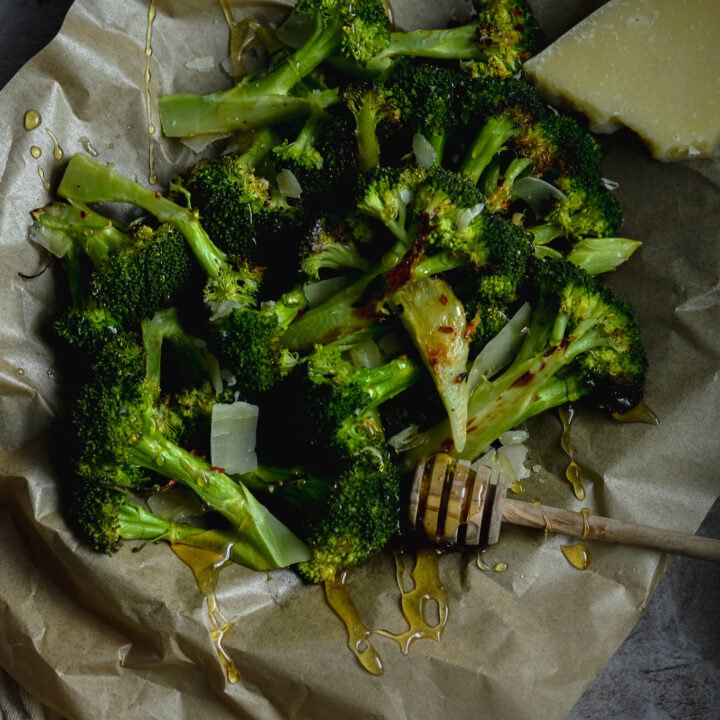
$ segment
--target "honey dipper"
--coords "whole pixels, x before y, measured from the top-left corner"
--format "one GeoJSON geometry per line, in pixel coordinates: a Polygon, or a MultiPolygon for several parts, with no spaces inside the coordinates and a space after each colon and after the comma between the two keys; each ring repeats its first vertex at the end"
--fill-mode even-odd
{"type": "Polygon", "coordinates": [[[492,471],[484,466],[472,470],[469,462],[452,458],[445,454],[440,453],[421,460],[415,468],[409,503],[409,519],[413,528],[421,527],[427,538],[434,542],[469,546],[494,544],[498,542],[502,522],[578,537],[583,540],[590,539],[645,547],[674,554],[720,562],[720,540],[647,526],[621,522],[610,518],[592,515],[586,509],[578,512],[506,498],[507,476],[500,471],[495,485],[490,482],[492,471]]]}

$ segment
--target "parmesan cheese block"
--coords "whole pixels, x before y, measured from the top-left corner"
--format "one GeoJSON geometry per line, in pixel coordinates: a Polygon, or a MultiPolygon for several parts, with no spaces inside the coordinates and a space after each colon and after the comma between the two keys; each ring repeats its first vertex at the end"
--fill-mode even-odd
{"type": "Polygon", "coordinates": [[[640,135],[656,158],[666,160],[712,155],[720,144],[720,0],[611,0],[524,65],[526,74],[548,101],[585,113],[595,132],[611,132],[623,125],[640,135]]]}

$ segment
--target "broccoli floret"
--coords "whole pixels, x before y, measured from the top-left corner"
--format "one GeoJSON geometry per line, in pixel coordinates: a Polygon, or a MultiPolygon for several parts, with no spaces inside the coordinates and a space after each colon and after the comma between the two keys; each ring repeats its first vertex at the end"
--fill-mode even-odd
{"type": "MultiPolygon", "coordinates": [[[[237,343],[239,335],[236,328],[250,327],[260,331],[258,339],[267,340],[272,333],[282,332],[285,326],[303,306],[298,302],[284,302],[275,306],[278,311],[285,305],[292,316],[283,315],[276,323],[276,318],[266,317],[262,310],[258,310],[259,294],[262,272],[260,268],[248,262],[239,261],[233,266],[225,254],[210,239],[194,213],[147,189],[83,155],[75,155],[71,160],[60,184],[59,193],[70,199],[85,202],[126,202],[138,205],[178,230],[186,239],[207,277],[204,295],[205,302],[211,312],[210,322],[218,354],[235,358],[240,354],[249,354],[249,367],[258,367],[257,346],[245,342],[237,343]],[[254,315],[248,315],[249,310],[258,311],[261,323],[257,323],[254,315]],[[224,347],[221,342],[222,337],[228,338],[228,348],[224,347]]],[[[269,353],[266,347],[262,352],[264,359],[269,353]]],[[[275,353],[273,357],[280,359],[285,355],[275,353]]],[[[278,366],[277,373],[282,374],[283,368],[278,366]]],[[[267,370],[262,378],[269,377],[267,370]]]]}
{"type": "Polygon", "coordinates": [[[105,307],[126,322],[145,317],[151,317],[157,310],[175,305],[189,284],[194,266],[194,262],[185,239],[170,225],[164,224],[154,230],[144,225],[135,229],[131,232],[132,244],[122,248],[111,254],[103,265],[97,268],[90,280],[89,295],[99,307],[105,307]]]}
{"type": "Polygon", "coordinates": [[[160,336],[176,332],[176,323],[166,315],[144,322],[142,339],[131,333],[119,333],[114,341],[105,346],[93,364],[90,380],[83,387],[74,405],[72,419],[78,449],[75,469],[79,476],[95,482],[134,489],[145,484],[148,473],[156,474],[183,485],[195,492],[204,504],[220,513],[233,525],[239,537],[255,554],[263,559],[264,567],[280,567],[296,563],[307,556],[305,546],[283,525],[260,505],[245,487],[214,468],[204,459],[181,448],[176,441],[181,431],[181,420],[162,399],[160,383],[160,336]]]}
{"type": "Polygon", "coordinates": [[[210,341],[224,366],[230,367],[236,376],[237,388],[243,397],[250,399],[270,389],[273,385],[290,372],[297,362],[297,357],[283,345],[282,337],[290,324],[308,304],[303,289],[299,288],[286,293],[276,301],[263,303],[258,307],[244,307],[236,309],[210,326],[210,341]]]}
{"type": "MultiPolygon", "coordinates": [[[[459,123],[460,99],[464,93],[465,77],[460,71],[431,62],[414,62],[400,57],[393,65],[392,71],[384,82],[386,94],[399,112],[399,123],[406,138],[399,142],[394,154],[396,158],[399,150],[407,151],[419,134],[431,145],[434,152],[434,165],[440,165],[449,134],[459,123]]],[[[396,140],[393,136],[388,143],[391,149],[396,140]]]]}
{"type": "Polygon", "coordinates": [[[527,3],[522,0],[479,0],[475,3],[477,15],[466,24],[448,29],[424,30],[392,33],[388,47],[380,52],[367,65],[371,70],[385,70],[395,57],[402,56],[433,58],[437,60],[462,60],[470,76],[485,77],[489,76],[514,77],[520,70],[523,62],[538,49],[540,42],[539,27],[527,3]]]}
{"type": "Polygon", "coordinates": [[[300,253],[300,267],[303,274],[311,281],[319,280],[328,272],[333,273],[337,272],[344,273],[354,270],[365,271],[369,268],[369,261],[362,255],[358,246],[356,230],[345,218],[333,215],[329,215],[316,220],[302,242],[300,253]]]}
{"type": "Polygon", "coordinates": [[[116,321],[123,322],[152,316],[157,309],[174,305],[189,282],[193,267],[193,261],[183,237],[170,225],[164,224],[155,229],[143,224],[137,224],[126,230],[88,207],[54,203],[32,212],[37,233],[53,235],[53,242],[63,244],[68,277],[72,284],[71,293],[75,307],[91,305],[93,309],[104,309],[116,321]],[[91,262],[89,284],[82,263],[83,255],[91,262]]]}
{"type": "Polygon", "coordinates": [[[355,458],[360,451],[370,445],[381,447],[384,439],[383,429],[377,410],[386,401],[401,393],[418,381],[421,371],[419,363],[415,359],[403,354],[374,367],[357,367],[347,354],[358,342],[368,336],[363,331],[317,348],[305,360],[301,368],[303,386],[301,392],[303,414],[307,417],[308,446],[315,451],[330,451],[333,457],[346,461],[355,458]]]}
{"type": "Polygon", "coordinates": [[[478,39],[485,51],[481,57],[463,63],[464,70],[473,78],[496,77],[515,77],[520,71],[523,63],[540,49],[543,34],[526,0],[475,0],[474,4],[477,12],[478,39]]]}
{"type": "MultiPolygon", "coordinates": [[[[481,382],[473,392],[469,401],[467,443],[459,457],[475,458],[504,432],[546,410],[586,396],[600,406],[612,411],[627,411],[642,399],[647,362],[640,339],[637,319],[633,308],[595,278],[572,264],[561,260],[540,260],[531,275],[536,297],[532,300],[533,315],[524,341],[510,366],[499,375],[481,382]]],[[[422,443],[405,454],[410,465],[424,455],[453,448],[448,423],[442,423],[427,431],[422,443]]]]}
{"type": "Polygon", "coordinates": [[[387,93],[385,88],[380,81],[371,81],[357,82],[344,88],[343,100],[353,116],[355,124],[355,134],[359,168],[362,173],[367,173],[380,165],[381,155],[381,136],[385,131],[385,126],[400,123],[400,112],[393,98],[387,93]]]}
{"type": "Polygon", "coordinates": [[[444,273],[467,265],[477,272],[516,266],[527,257],[530,247],[524,231],[501,218],[483,211],[482,197],[476,187],[460,175],[438,168],[427,170],[412,168],[402,170],[378,168],[368,179],[361,193],[358,207],[361,212],[380,221],[397,240],[380,259],[356,281],[319,305],[311,309],[290,326],[283,339],[287,347],[304,352],[317,343],[327,342],[363,328],[387,314],[385,303],[409,280],[444,273]]]}
{"type": "Polygon", "coordinates": [[[315,92],[299,97],[289,95],[290,91],[319,65],[332,56],[339,53],[362,65],[388,45],[390,37],[389,23],[382,0],[300,0],[292,12],[307,19],[314,31],[303,45],[287,56],[267,73],[251,75],[229,90],[206,95],[184,94],[162,96],[158,103],[163,130],[168,137],[185,137],[204,134],[226,133],[235,130],[261,126],[326,107],[338,97],[333,90],[315,92]]]}
{"type": "Polygon", "coordinates": [[[342,572],[367,560],[382,549],[400,533],[400,470],[385,448],[372,444],[359,450],[357,457],[324,476],[299,468],[283,468],[260,464],[257,471],[240,476],[243,482],[269,502],[278,515],[296,520],[294,528],[310,546],[311,558],[298,566],[299,573],[308,581],[315,583],[333,580],[342,572]]]}
{"type": "Polygon", "coordinates": [[[323,513],[315,522],[306,539],[310,547],[311,557],[298,565],[298,570],[303,577],[313,583],[332,581],[338,578],[341,572],[366,561],[382,549],[394,538],[400,534],[400,474],[397,466],[386,450],[371,446],[360,451],[353,462],[343,469],[334,482],[323,513]]]}
{"type": "Polygon", "coordinates": [[[492,161],[509,142],[512,138],[522,134],[548,112],[534,89],[528,83],[512,78],[503,79],[488,78],[467,84],[465,93],[462,100],[461,116],[464,122],[476,127],[475,123],[479,120],[482,124],[480,131],[475,133],[469,144],[459,170],[473,181],[477,183],[492,161]]]}
{"type": "Polygon", "coordinates": [[[267,128],[252,134],[249,148],[241,152],[212,159],[202,159],[171,186],[173,199],[180,202],[183,195],[198,214],[203,227],[214,244],[229,255],[247,261],[257,261],[258,245],[267,233],[268,215],[275,209],[272,202],[269,181],[256,171],[278,140],[267,128]]]}
{"type": "Polygon", "coordinates": [[[550,113],[525,129],[521,134],[515,136],[509,144],[516,156],[532,159],[534,175],[552,182],[556,181],[559,177],[575,175],[585,178],[598,178],[601,173],[601,150],[597,140],[572,117],[558,113],[550,113]]]}
{"type": "Polygon", "coordinates": [[[312,114],[291,142],[287,140],[273,149],[272,156],[277,171],[290,171],[299,182],[302,204],[311,207],[329,207],[334,204],[335,209],[349,204],[352,193],[352,188],[357,172],[357,159],[352,123],[347,112],[334,111],[312,114]]]}
{"type": "Polygon", "coordinates": [[[216,553],[221,557],[226,557],[242,565],[260,570],[268,570],[274,567],[264,556],[242,541],[235,532],[202,528],[165,519],[149,511],[125,493],[113,488],[84,479],[79,479],[73,486],[65,508],[68,521],[82,539],[95,551],[110,554],[116,552],[124,541],[164,542],[196,548],[216,553]]]}

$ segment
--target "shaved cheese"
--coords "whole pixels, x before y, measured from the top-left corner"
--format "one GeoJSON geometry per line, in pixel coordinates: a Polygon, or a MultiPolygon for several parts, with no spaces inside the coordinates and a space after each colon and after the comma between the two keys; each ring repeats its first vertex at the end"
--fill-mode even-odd
{"type": "Polygon", "coordinates": [[[213,466],[221,468],[228,474],[241,474],[257,470],[257,458],[255,450],[257,425],[259,412],[258,406],[241,401],[229,404],[218,403],[213,406],[211,421],[211,462],[213,466]]]}
{"type": "Polygon", "coordinates": [[[720,4],[716,0],[611,0],[524,65],[525,71],[544,97],[555,104],[563,104],[588,116],[593,129],[599,132],[611,132],[624,125],[635,132],[646,142],[655,158],[666,160],[711,155],[720,143],[720,4]]]}

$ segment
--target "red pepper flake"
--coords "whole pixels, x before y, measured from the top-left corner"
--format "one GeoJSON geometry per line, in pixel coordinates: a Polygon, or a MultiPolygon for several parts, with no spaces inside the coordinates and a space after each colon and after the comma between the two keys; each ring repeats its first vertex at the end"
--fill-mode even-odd
{"type": "Polygon", "coordinates": [[[454,446],[453,440],[450,437],[441,442],[440,448],[441,446],[441,452],[447,453],[451,452],[454,446]]]}
{"type": "Polygon", "coordinates": [[[154,195],[155,195],[156,198],[160,198],[162,197],[162,193],[159,191],[155,191],[154,195]]]}
{"type": "Polygon", "coordinates": [[[438,331],[445,334],[453,334],[455,331],[453,327],[449,326],[438,326],[438,331]]]}
{"type": "Polygon", "coordinates": [[[87,212],[81,209],[80,214],[81,219],[83,219],[87,216],[87,212]]]}
{"type": "Polygon", "coordinates": [[[519,32],[524,32],[525,28],[525,24],[523,23],[519,23],[515,25],[515,29],[519,32]]]}
{"type": "Polygon", "coordinates": [[[439,298],[439,302],[443,305],[447,305],[448,303],[448,298],[445,294],[441,294],[439,298]]]}
{"type": "Polygon", "coordinates": [[[212,471],[220,473],[225,473],[225,468],[212,465],[211,468],[212,471]]]}
{"type": "Polygon", "coordinates": [[[520,15],[521,17],[524,13],[524,12],[522,8],[515,8],[512,10],[512,14],[519,17],[520,15]]]}
{"type": "Polygon", "coordinates": [[[460,372],[455,378],[454,382],[458,384],[464,383],[468,376],[468,372],[460,372]]]}

